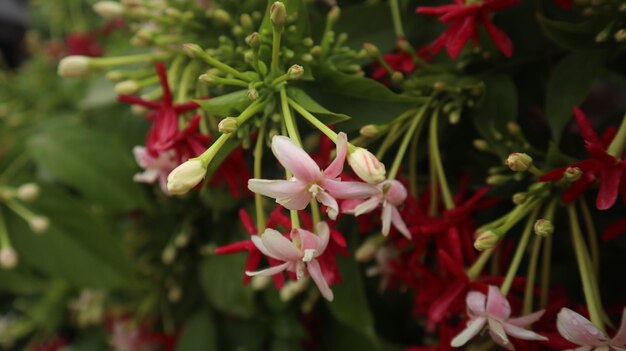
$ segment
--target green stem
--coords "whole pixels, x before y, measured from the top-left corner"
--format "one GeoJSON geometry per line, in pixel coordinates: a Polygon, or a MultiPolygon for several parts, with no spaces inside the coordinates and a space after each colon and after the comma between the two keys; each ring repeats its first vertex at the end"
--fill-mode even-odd
{"type": "Polygon", "coordinates": [[[281,39],[281,35],[282,31],[278,31],[275,27],[273,30],[272,51],[271,60],[271,71],[273,75],[277,75],[279,72],[279,58],[281,39]]]}
{"type": "MultiPolygon", "coordinates": [[[[281,107],[283,114],[283,118],[289,136],[297,145],[302,146],[302,143],[297,129],[295,120],[292,115],[290,110],[289,101],[287,96],[285,87],[284,86],[280,88],[281,107]]],[[[303,113],[297,110],[298,112],[303,113]]]]}
{"type": "Polygon", "coordinates": [[[239,126],[243,125],[246,121],[252,117],[257,113],[263,109],[265,105],[263,100],[262,99],[258,99],[251,103],[237,118],[237,125],[239,126]]]}
{"type": "Polygon", "coordinates": [[[540,304],[540,308],[544,310],[547,306],[548,296],[549,291],[550,279],[551,258],[553,237],[554,236],[550,235],[544,239],[545,241],[543,249],[542,261],[541,282],[540,304]]]}
{"type": "Polygon", "coordinates": [[[418,194],[417,173],[417,165],[418,151],[419,137],[421,130],[421,123],[416,133],[415,132],[411,142],[409,154],[409,187],[410,193],[413,198],[417,198],[418,194]]]}
{"type": "Polygon", "coordinates": [[[621,156],[625,149],[626,143],[626,115],[625,115],[618,130],[618,131],[607,149],[607,153],[617,158],[621,158],[621,156]]]}
{"type": "Polygon", "coordinates": [[[479,276],[485,265],[491,256],[495,248],[491,248],[483,251],[478,258],[466,272],[468,277],[470,281],[474,281],[479,276]]]}
{"type": "Polygon", "coordinates": [[[229,138],[231,134],[222,134],[204,153],[196,158],[201,160],[205,168],[209,166],[210,163],[229,138]]]}
{"type": "Polygon", "coordinates": [[[313,229],[315,229],[316,225],[321,221],[319,206],[315,197],[312,197],[311,202],[311,209],[313,229]]]}
{"type": "Polygon", "coordinates": [[[535,235],[532,246],[530,259],[525,289],[524,295],[522,315],[528,314],[532,312],[533,304],[533,291],[535,279],[540,248],[541,248],[542,237],[535,235]]]}
{"type": "Polygon", "coordinates": [[[183,71],[182,77],[179,85],[177,88],[177,101],[182,102],[187,101],[188,97],[188,92],[191,82],[196,80],[195,77],[197,74],[198,65],[197,61],[193,61],[187,65],[183,71]]]}
{"type": "Polygon", "coordinates": [[[404,38],[405,36],[401,20],[400,10],[399,7],[398,0],[390,0],[389,2],[390,6],[393,24],[395,33],[397,38],[404,38]]]}
{"type": "Polygon", "coordinates": [[[93,68],[105,68],[113,66],[122,65],[132,64],[137,63],[148,63],[167,58],[170,54],[157,54],[150,53],[146,54],[142,54],[115,57],[95,58],[89,57],[89,66],[93,68]]]}
{"type": "Polygon", "coordinates": [[[201,52],[197,54],[197,58],[198,57],[207,63],[224,72],[233,75],[233,76],[242,80],[246,82],[250,82],[250,78],[241,72],[234,68],[228,65],[223,63],[209,55],[202,49],[201,52]]]}
{"type": "Polygon", "coordinates": [[[31,154],[28,152],[24,152],[14,160],[5,170],[1,175],[0,173],[0,179],[6,180],[11,178],[25,166],[31,158],[31,154]]]}
{"type": "Polygon", "coordinates": [[[429,216],[433,217],[437,214],[438,204],[438,198],[439,194],[437,190],[437,173],[436,168],[434,164],[434,159],[431,157],[429,157],[429,174],[430,192],[429,213],[428,211],[429,216]]]}
{"type": "Polygon", "coordinates": [[[568,210],[571,234],[580,274],[587,307],[589,311],[591,322],[600,330],[605,334],[604,326],[602,319],[602,314],[597,303],[598,299],[594,293],[593,283],[588,264],[586,249],[579,224],[575,208],[573,204],[568,204],[568,210]]]}
{"type": "MultiPolygon", "coordinates": [[[[287,97],[288,104],[302,116],[310,123],[329,138],[335,143],[337,143],[338,134],[331,129],[314,116],[300,105],[293,100],[287,97]]],[[[284,87],[280,92],[284,91],[284,87]]],[[[353,146],[349,144],[349,148],[353,146]]]]}
{"type": "Polygon", "coordinates": [[[514,278],[517,273],[520,264],[527,246],[530,236],[533,231],[533,227],[539,211],[540,207],[538,205],[528,219],[521,238],[519,244],[518,242],[517,248],[504,280],[500,289],[503,295],[507,295],[511,287],[514,278]]]}
{"type": "Polygon", "coordinates": [[[399,121],[395,120],[392,124],[386,136],[378,150],[376,154],[376,159],[382,160],[384,156],[387,151],[393,144],[401,134],[401,127],[405,124],[401,123],[404,121],[399,121]]]}
{"type": "Polygon", "coordinates": [[[2,208],[0,208],[0,249],[3,248],[11,247],[10,240],[9,238],[5,220],[2,208]]]}
{"type": "Polygon", "coordinates": [[[585,228],[587,233],[588,241],[590,246],[592,266],[593,266],[593,272],[597,275],[599,271],[599,247],[597,238],[597,234],[589,208],[584,200],[580,199],[579,203],[582,211],[583,219],[585,223],[585,228]]]}
{"type": "Polygon", "coordinates": [[[416,113],[415,117],[411,121],[397,152],[394,161],[390,170],[387,177],[390,180],[394,180],[396,176],[405,153],[410,141],[418,126],[423,119],[428,109],[428,104],[424,104],[421,110],[416,113]]]}
{"type": "MultiPolygon", "coordinates": [[[[261,169],[263,152],[263,145],[265,133],[265,129],[266,119],[264,119],[262,123],[257,136],[257,140],[254,151],[254,169],[253,174],[255,179],[262,179],[262,173],[261,169]]],[[[265,215],[263,207],[263,198],[261,194],[255,193],[255,209],[256,215],[257,233],[260,234],[265,230],[266,223],[265,222],[265,215]]]]}
{"type": "Polygon", "coordinates": [[[19,203],[13,200],[8,200],[5,204],[13,211],[25,220],[30,221],[34,216],[35,218],[35,214],[25,207],[23,206],[19,203]]]}
{"type": "Polygon", "coordinates": [[[438,139],[438,122],[439,116],[438,109],[435,110],[431,118],[429,136],[429,154],[433,161],[441,190],[442,196],[446,209],[451,209],[455,207],[448,183],[446,178],[440,154],[438,139]]]}

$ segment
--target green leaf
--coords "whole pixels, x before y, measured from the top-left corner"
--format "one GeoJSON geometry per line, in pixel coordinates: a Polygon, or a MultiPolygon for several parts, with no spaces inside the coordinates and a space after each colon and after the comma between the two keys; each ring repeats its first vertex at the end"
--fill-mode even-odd
{"type": "Polygon", "coordinates": [[[95,214],[91,206],[51,187],[43,187],[41,197],[31,206],[33,212],[48,217],[50,225],[44,234],[36,234],[31,231],[25,221],[6,210],[9,234],[22,262],[40,271],[56,277],[60,277],[76,286],[100,288],[127,286],[133,282],[132,264],[125,255],[122,243],[112,232],[105,219],[95,214]]]}
{"type": "Polygon", "coordinates": [[[14,294],[21,295],[32,294],[40,290],[44,286],[44,282],[40,279],[25,272],[20,265],[16,269],[8,270],[0,270],[0,290],[14,294]]]}
{"type": "Polygon", "coordinates": [[[124,148],[118,140],[104,133],[89,129],[81,125],[65,122],[52,124],[44,131],[35,135],[28,140],[28,147],[38,167],[51,175],[60,182],[75,188],[86,198],[114,212],[126,211],[138,208],[149,208],[149,204],[143,187],[133,181],[133,175],[138,168],[131,156],[131,151],[124,148]]]}
{"type": "Polygon", "coordinates": [[[185,325],[181,336],[176,346],[176,351],[211,351],[218,350],[216,327],[211,314],[206,311],[199,311],[188,320],[185,325]]]}
{"type": "Polygon", "coordinates": [[[242,112],[250,103],[247,97],[247,90],[240,90],[223,95],[205,100],[193,100],[197,103],[207,112],[219,115],[225,115],[242,112]]]}
{"type": "Polygon", "coordinates": [[[80,103],[79,107],[82,109],[99,108],[109,106],[116,103],[117,96],[115,92],[113,83],[103,77],[101,77],[89,83],[85,96],[80,103]]]}
{"type": "Polygon", "coordinates": [[[290,98],[300,105],[309,112],[319,118],[322,122],[326,124],[330,124],[344,121],[351,118],[345,114],[335,113],[330,111],[321,105],[302,90],[298,88],[294,87],[288,87],[287,92],[290,98]]]}
{"type": "Polygon", "coordinates": [[[603,51],[598,52],[576,53],[571,53],[559,62],[552,72],[547,84],[546,107],[546,112],[547,120],[552,130],[554,140],[559,143],[563,130],[571,117],[573,107],[582,103],[596,78],[603,68],[607,53],[603,51]]]}
{"type": "Polygon", "coordinates": [[[363,43],[368,42],[377,46],[383,53],[392,50],[396,45],[395,41],[390,39],[395,37],[391,15],[387,15],[389,10],[389,4],[385,2],[379,2],[375,3],[367,3],[341,7],[341,16],[335,27],[335,32],[340,33],[344,32],[348,34],[349,38],[346,44],[356,50],[363,48],[363,43]],[[384,13],[386,15],[380,16],[384,13]],[[367,30],[362,29],[367,28],[367,30]]]}
{"type": "Polygon", "coordinates": [[[200,272],[200,282],[206,297],[211,304],[213,306],[221,312],[242,317],[249,317],[253,315],[254,309],[254,294],[250,286],[244,286],[242,282],[242,275],[245,265],[245,254],[234,254],[222,256],[209,256],[201,263],[200,272]]]}
{"type": "MultiPolygon", "coordinates": [[[[506,126],[508,122],[515,120],[518,110],[517,90],[514,83],[508,76],[500,75],[487,77],[484,81],[485,85],[485,95],[477,108],[471,111],[472,119],[476,128],[483,138],[496,150],[502,150],[503,145],[500,140],[506,131],[506,126]]],[[[502,152],[506,153],[506,149],[502,152]]]]}
{"type": "Polygon", "coordinates": [[[350,259],[339,255],[338,263],[343,279],[342,284],[333,285],[334,300],[331,302],[327,302],[327,306],[331,312],[339,321],[357,331],[368,338],[375,343],[380,343],[374,331],[374,320],[371,312],[369,308],[361,275],[357,263],[350,259]]]}
{"type": "Polygon", "coordinates": [[[540,14],[537,14],[537,19],[546,36],[559,46],[566,49],[576,51],[582,51],[597,50],[599,45],[595,40],[597,33],[601,31],[607,23],[605,19],[597,16],[591,19],[581,23],[572,23],[552,20],[547,18],[540,14]]]}

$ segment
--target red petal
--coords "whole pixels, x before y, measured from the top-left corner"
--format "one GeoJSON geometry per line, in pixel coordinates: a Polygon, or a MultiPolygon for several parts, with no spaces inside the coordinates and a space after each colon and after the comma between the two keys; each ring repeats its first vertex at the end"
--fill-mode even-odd
{"type": "Polygon", "coordinates": [[[590,121],[584,113],[577,106],[573,106],[573,113],[581,135],[584,141],[589,144],[595,144],[601,146],[602,144],[597,134],[591,125],[590,121]]]}
{"type": "Polygon", "coordinates": [[[160,61],[155,64],[156,70],[160,80],[161,86],[163,91],[163,95],[162,100],[164,104],[168,106],[172,106],[172,101],[173,103],[171,91],[167,79],[167,73],[165,65],[160,61]]]}
{"type": "Polygon", "coordinates": [[[446,44],[447,51],[449,55],[452,59],[456,59],[456,58],[465,46],[467,42],[471,37],[476,30],[476,17],[477,16],[473,15],[468,17],[461,22],[456,22],[448,29],[455,35],[448,40],[446,44]],[[453,28],[456,29],[452,32],[453,28]]]}
{"type": "Polygon", "coordinates": [[[612,167],[604,167],[600,169],[599,176],[599,188],[596,200],[596,207],[600,210],[605,210],[611,208],[614,204],[617,198],[621,179],[623,174],[623,170],[614,166],[612,167]]]}
{"type": "Polygon", "coordinates": [[[512,54],[513,47],[511,42],[507,35],[493,23],[486,12],[481,12],[481,20],[488,34],[499,49],[506,57],[510,57],[512,54]]]}
{"type": "Polygon", "coordinates": [[[416,13],[419,14],[423,14],[433,16],[437,16],[444,15],[459,9],[460,8],[462,8],[462,6],[454,5],[444,5],[442,6],[437,6],[433,7],[427,6],[421,6],[416,8],[416,13]]]}
{"type": "Polygon", "coordinates": [[[607,241],[612,240],[622,235],[626,234],[626,218],[619,220],[618,221],[611,224],[605,229],[602,235],[602,237],[603,241],[607,241]]]}
{"type": "Polygon", "coordinates": [[[563,193],[562,198],[562,202],[568,203],[574,200],[589,189],[595,180],[595,176],[592,174],[584,175],[579,180],[575,182],[563,193]]]}

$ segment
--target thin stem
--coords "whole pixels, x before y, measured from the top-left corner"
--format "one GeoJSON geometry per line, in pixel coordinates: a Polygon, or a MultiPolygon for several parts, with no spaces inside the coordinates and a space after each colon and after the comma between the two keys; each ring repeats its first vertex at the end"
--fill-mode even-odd
{"type": "Polygon", "coordinates": [[[391,180],[395,179],[396,176],[405,153],[410,141],[418,126],[423,119],[428,108],[428,104],[424,104],[422,108],[415,116],[409,125],[402,141],[397,151],[396,156],[393,163],[391,168],[388,174],[388,179],[391,180]]]}
{"type": "Polygon", "coordinates": [[[0,208],[0,248],[4,248],[11,247],[10,240],[9,238],[5,220],[2,208],[0,208]]]}
{"type": "Polygon", "coordinates": [[[199,159],[203,162],[203,167],[207,167],[219,151],[224,145],[229,138],[231,134],[222,134],[204,153],[196,158],[199,159]]]}
{"type": "Polygon", "coordinates": [[[387,151],[393,144],[399,136],[402,129],[401,127],[404,126],[403,121],[394,121],[380,147],[376,154],[376,158],[380,160],[382,159],[387,151]]]}
{"type": "MultiPolygon", "coordinates": [[[[290,98],[286,98],[288,104],[302,116],[310,123],[329,138],[335,143],[337,142],[337,134],[331,129],[314,116],[300,105],[290,98]]],[[[285,88],[281,88],[281,100],[284,89],[285,88]]]]}
{"type": "Polygon", "coordinates": [[[278,31],[276,28],[273,28],[272,50],[271,61],[271,70],[272,74],[277,75],[279,72],[279,58],[281,39],[281,35],[282,31],[278,31]]]}
{"type": "Polygon", "coordinates": [[[146,63],[153,62],[158,60],[167,58],[170,54],[160,54],[146,53],[148,54],[143,54],[123,56],[115,57],[95,58],[89,57],[89,66],[93,68],[104,68],[112,66],[139,63],[146,63]]]}
{"type": "Polygon", "coordinates": [[[585,223],[585,227],[587,234],[588,241],[590,246],[591,254],[591,259],[594,273],[597,275],[599,271],[599,247],[597,238],[597,234],[589,208],[584,200],[580,199],[579,203],[582,211],[583,219],[585,223]]]}
{"type": "Polygon", "coordinates": [[[620,158],[625,149],[626,145],[626,115],[625,115],[618,130],[618,131],[607,149],[607,153],[615,157],[620,158]]]}
{"type": "Polygon", "coordinates": [[[434,164],[434,159],[431,157],[429,157],[429,171],[430,193],[429,212],[428,212],[431,217],[436,215],[438,206],[438,202],[437,179],[437,174],[436,167],[434,164]]]}
{"type": "Polygon", "coordinates": [[[311,202],[311,209],[312,219],[313,229],[315,228],[317,224],[321,221],[319,206],[315,197],[312,197],[311,202]]]}
{"type": "Polygon", "coordinates": [[[416,133],[414,133],[413,138],[411,142],[409,154],[409,189],[410,193],[413,198],[417,198],[418,194],[417,173],[417,165],[418,151],[419,137],[421,130],[421,123],[416,133]]]}
{"type": "Polygon", "coordinates": [[[483,251],[478,258],[466,272],[467,275],[470,281],[475,280],[479,276],[485,265],[491,256],[495,249],[496,248],[492,248],[483,251]]]}
{"type": "Polygon", "coordinates": [[[188,98],[188,92],[191,81],[195,81],[195,76],[197,75],[197,71],[198,65],[197,61],[193,61],[187,65],[183,71],[182,77],[179,85],[177,91],[177,100],[175,101],[181,102],[185,102],[188,98]]]}
{"type": "Polygon", "coordinates": [[[528,314],[532,311],[533,305],[533,291],[535,279],[540,248],[541,248],[542,237],[537,235],[534,236],[530,259],[526,283],[524,295],[522,315],[528,314]]]}
{"type": "Polygon", "coordinates": [[[302,146],[302,145],[296,125],[296,123],[291,113],[289,104],[289,100],[286,94],[286,90],[284,86],[280,90],[281,106],[283,114],[283,118],[289,136],[297,145],[302,146]]]}
{"type": "Polygon", "coordinates": [[[20,170],[27,164],[31,157],[31,154],[28,152],[24,152],[14,160],[6,169],[1,175],[0,173],[0,179],[7,179],[12,178],[12,176],[20,170]]]}
{"type": "Polygon", "coordinates": [[[237,118],[237,125],[240,126],[242,125],[249,119],[264,108],[264,102],[262,99],[258,99],[251,103],[237,118]]]}
{"type": "Polygon", "coordinates": [[[521,238],[519,244],[518,242],[517,248],[504,280],[500,289],[503,295],[507,295],[511,287],[514,278],[517,273],[520,264],[527,246],[530,236],[533,231],[533,227],[539,211],[540,207],[538,205],[533,211],[531,215],[528,219],[521,238]]]}
{"type": "Polygon", "coordinates": [[[25,220],[30,221],[34,216],[35,218],[35,214],[27,208],[23,206],[19,203],[13,200],[8,200],[5,204],[13,211],[25,220]]]}
{"type": "Polygon", "coordinates": [[[438,109],[435,110],[431,118],[429,136],[429,154],[433,161],[441,189],[442,196],[446,209],[451,209],[455,207],[448,183],[444,171],[439,149],[438,136],[438,122],[439,116],[438,109]]]}
{"type": "MultiPolygon", "coordinates": [[[[255,145],[254,154],[254,168],[253,172],[254,178],[258,179],[262,179],[262,170],[261,170],[263,151],[263,145],[265,133],[266,118],[264,119],[259,129],[257,136],[257,141],[255,145]]],[[[255,209],[256,215],[257,233],[260,234],[265,230],[265,215],[263,207],[263,198],[261,194],[255,192],[255,209]]]]}
{"type": "Polygon", "coordinates": [[[551,257],[553,237],[554,236],[550,235],[544,239],[545,241],[543,249],[542,262],[541,281],[540,308],[545,309],[547,305],[550,280],[551,257]]]}
{"type": "Polygon", "coordinates": [[[597,304],[598,299],[595,297],[594,290],[592,286],[593,282],[590,276],[590,271],[587,266],[586,251],[575,208],[573,204],[569,204],[568,209],[570,228],[572,235],[572,239],[576,256],[584,292],[585,298],[591,321],[598,329],[604,332],[604,325],[602,321],[602,315],[597,304]]]}
{"type": "Polygon", "coordinates": [[[223,63],[209,55],[203,50],[200,50],[201,52],[197,54],[198,57],[207,63],[224,72],[229,73],[238,78],[244,81],[249,82],[250,78],[246,75],[234,68],[228,65],[223,63]]]}
{"type": "Polygon", "coordinates": [[[400,10],[399,7],[398,0],[390,0],[389,2],[390,6],[393,24],[395,33],[397,38],[404,38],[405,36],[401,20],[400,10]]]}

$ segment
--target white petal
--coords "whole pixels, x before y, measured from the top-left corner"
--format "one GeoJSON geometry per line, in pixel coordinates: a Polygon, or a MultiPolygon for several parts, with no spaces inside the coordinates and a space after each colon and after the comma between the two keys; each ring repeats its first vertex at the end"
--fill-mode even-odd
{"type": "Polygon", "coordinates": [[[487,320],[485,317],[481,317],[469,320],[466,327],[462,332],[452,339],[451,344],[452,347],[460,347],[464,345],[471,339],[478,334],[485,324],[487,320]]]}
{"type": "Polygon", "coordinates": [[[278,273],[283,271],[288,267],[289,263],[290,262],[288,262],[259,271],[245,271],[246,275],[251,276],[259,275],[270,276],[278,273]]]}

